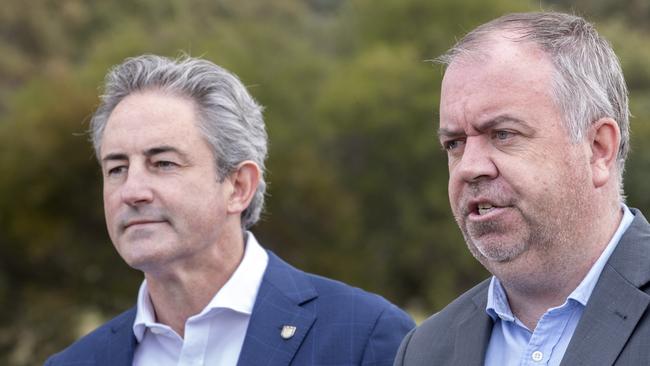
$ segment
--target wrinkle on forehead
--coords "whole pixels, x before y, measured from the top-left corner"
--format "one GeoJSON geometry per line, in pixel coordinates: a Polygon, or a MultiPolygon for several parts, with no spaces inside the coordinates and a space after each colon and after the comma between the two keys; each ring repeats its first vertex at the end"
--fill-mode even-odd
{"type": "Polygon", "coordinates": [[[191,100],[171,94],[156,90],[131,94],[123,99],[115,108],[109,117],[104,132],[100,149],[100,156],[116,153],[141,153],[146,150],[154,147],[172,145],[180,149],[188,150],[186,138],[191,135],[201,136],[196,124],[197,116],[196,106],[191,100]]]}

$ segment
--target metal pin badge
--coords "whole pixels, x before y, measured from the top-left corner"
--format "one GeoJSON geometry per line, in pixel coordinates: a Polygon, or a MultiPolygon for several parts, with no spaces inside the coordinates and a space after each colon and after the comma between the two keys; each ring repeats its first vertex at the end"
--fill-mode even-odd
{"type": "Polygon", "coordinates": [[[285,325],[282,328],[281,332],[280,334],[283,339],[289,339],[293,337],[295,333],[297,328],[295,326],[285,325]]]}

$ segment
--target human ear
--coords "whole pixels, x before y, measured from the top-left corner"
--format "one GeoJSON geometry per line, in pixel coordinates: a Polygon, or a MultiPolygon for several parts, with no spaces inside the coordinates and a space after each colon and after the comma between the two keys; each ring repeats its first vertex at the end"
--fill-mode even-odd
{"type": "Polygon", "coordinates": [[[252,161],[248,160],[239,164],[237,168],[228,178],[232,186],[232,190],[229,195],[228,200],[228,213],[239,214],[245,210],[249,205],[257,189],[261,175],[261,171],[258,165],[252,161]]]}
{"type": "Polygon", "coordinates": [[[615,120],[608,118],[601,118],[593,123],[590,128],[588,136],[591,150],[591,155],[590,164],[592,171],[592,178],[594,186],[598,188],[606,184],[616,172],[616,166],[617,156],[621,138],[619,127],[615,120]]]}

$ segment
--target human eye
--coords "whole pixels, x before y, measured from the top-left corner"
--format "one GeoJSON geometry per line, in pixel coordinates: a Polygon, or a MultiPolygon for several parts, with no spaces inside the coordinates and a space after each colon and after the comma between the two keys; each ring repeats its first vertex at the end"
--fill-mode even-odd
{"type": "Polygon", "coordinates": [[[449,152],[456,150],[461,147],[464,142],[464,140],[460,139],[450,139],[452,140],[448,140],[442,141],[443,150],[444,149],[449,152]]]}
{"type": "Polygon", "coordinates": [[[153,162],[153,166],[157,169],[164,171],[172,170],[179,166],[180,165],[176,163],[171,161],[164,160],[161,160],[153,162]]]}
{"type": "Polygon", "coordinates": [[[515,136],[515,132],[508,130],[495,130],[493,133],[493,138],[500,141],[505,141],[515,136]]]}
{"type": "Polygon", "coordinates": [[[125,165],[117,165],[119,166],[108,167],[106,170],[106,175],[109,177],[113,177],[118,176],[124,174],[127,170],[127,166],[125,165]]]}

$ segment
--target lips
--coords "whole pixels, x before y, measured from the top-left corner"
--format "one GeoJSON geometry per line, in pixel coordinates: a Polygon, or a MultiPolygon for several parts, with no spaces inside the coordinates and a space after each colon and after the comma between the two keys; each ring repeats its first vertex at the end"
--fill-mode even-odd
{"type": "Polygon", "coordinates": [[[129,208],[125,211],[121,213],[117,219],[117,227],[119,232],[123,232],[130,227],[141,225],[160,223],[166,223],[170,224],[173,222],[167,212],[162,208],[148,206],[136,209],[129,208]]]}
{"type": "Polygon", "coordinates": [[[495,206],[492,205],[488,203],[481,203],[477,205],[477,212],[479,215],[483,215],[495,209],[495,206]]]}
{"type": "Polygon", "coordinates": [[[156,219],[135,219],[137,220],[133,220],[129,221],[123,225],[123,230],[125,230],[133,226],[151,224],[160,223],[164,222],[164,220],[156,219]]]}
{"type": "Polygon", "coordinates": [[[481,217],[498,211],[501,209],[509,207],[509,204],[503,204],[500,202],[495,202],[491,200],[487,199],[477,199],[469,202],[465,207],[466,212],[466,216],[470,216],[481,217]]]}

